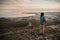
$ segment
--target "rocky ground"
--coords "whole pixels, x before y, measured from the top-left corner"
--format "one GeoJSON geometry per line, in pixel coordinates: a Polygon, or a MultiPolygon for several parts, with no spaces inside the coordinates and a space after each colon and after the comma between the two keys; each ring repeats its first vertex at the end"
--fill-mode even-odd
{"type": "Polygon", "coordinates": [[[45,29],[44,35],[40,35],[39,28],[40,27],[23,27],[25,28],[22,27],[10,28],[9,27],[8,32],[2,33],[0,35],[0,40],[60,40],[60,27],[55,25],[50,25],[52,26],[47,26],[45,29]]]}

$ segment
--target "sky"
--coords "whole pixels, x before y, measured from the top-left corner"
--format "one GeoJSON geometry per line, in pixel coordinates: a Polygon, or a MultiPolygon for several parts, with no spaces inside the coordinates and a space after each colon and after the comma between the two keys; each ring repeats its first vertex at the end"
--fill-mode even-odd
{"type": "Polygon", "coordinates": [[[21,14],[24,12],[35,12],[48,11],[52,11],[57,12],[55,11],[60,11],[60,0],[0,0],[0,17],[22,17],[31,16],[35,16],[35,14],[21,14]]]}

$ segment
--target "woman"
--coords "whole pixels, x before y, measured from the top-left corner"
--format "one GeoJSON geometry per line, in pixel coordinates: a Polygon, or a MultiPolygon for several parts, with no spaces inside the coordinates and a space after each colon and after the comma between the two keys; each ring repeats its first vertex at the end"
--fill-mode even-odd
{"type": "Polygon", "coordinates": [[[40,18],[40,33],[43,34],[44,32],[44,25],[46,22],[44,15],[44,13],[42,11],[40,18]]]}

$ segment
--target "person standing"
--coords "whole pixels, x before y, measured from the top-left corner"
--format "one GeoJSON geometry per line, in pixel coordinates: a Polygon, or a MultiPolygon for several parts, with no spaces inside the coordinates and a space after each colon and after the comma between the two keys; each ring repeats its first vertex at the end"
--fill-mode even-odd
{"type": "Polygon", "coordinates": [[[40,33],[43,34],[44,32],[44,25],[46,22],[45,15],[44,17],[44,12],[41,12],[40,19],[40,33]]]}

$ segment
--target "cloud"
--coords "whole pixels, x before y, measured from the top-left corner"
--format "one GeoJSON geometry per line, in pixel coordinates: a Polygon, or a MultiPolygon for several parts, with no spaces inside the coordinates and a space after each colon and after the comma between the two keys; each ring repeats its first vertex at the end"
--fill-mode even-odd
{"type": "Polygon", "coordinates": [[[51,1],[47,0],[49,1],[44,1],[44,0],[40,2],[39,0],[32,1],[28,0],[24,1],[26,0],[0,0],[0,17],[19,17],[30,16],[34,16],[34,14],[22,14],[22,12],[25,12],[30,11],[31,12],[36,11],[34,12],[40,11],[40,9],[44,8],[46,10],[45,8],[49,9],[47,8],[49,8],[53,9],[53,7],[55,11],[55,6],[57,10],[58,9],[60,8],[60,3],[53,1],[51,1]]]}

